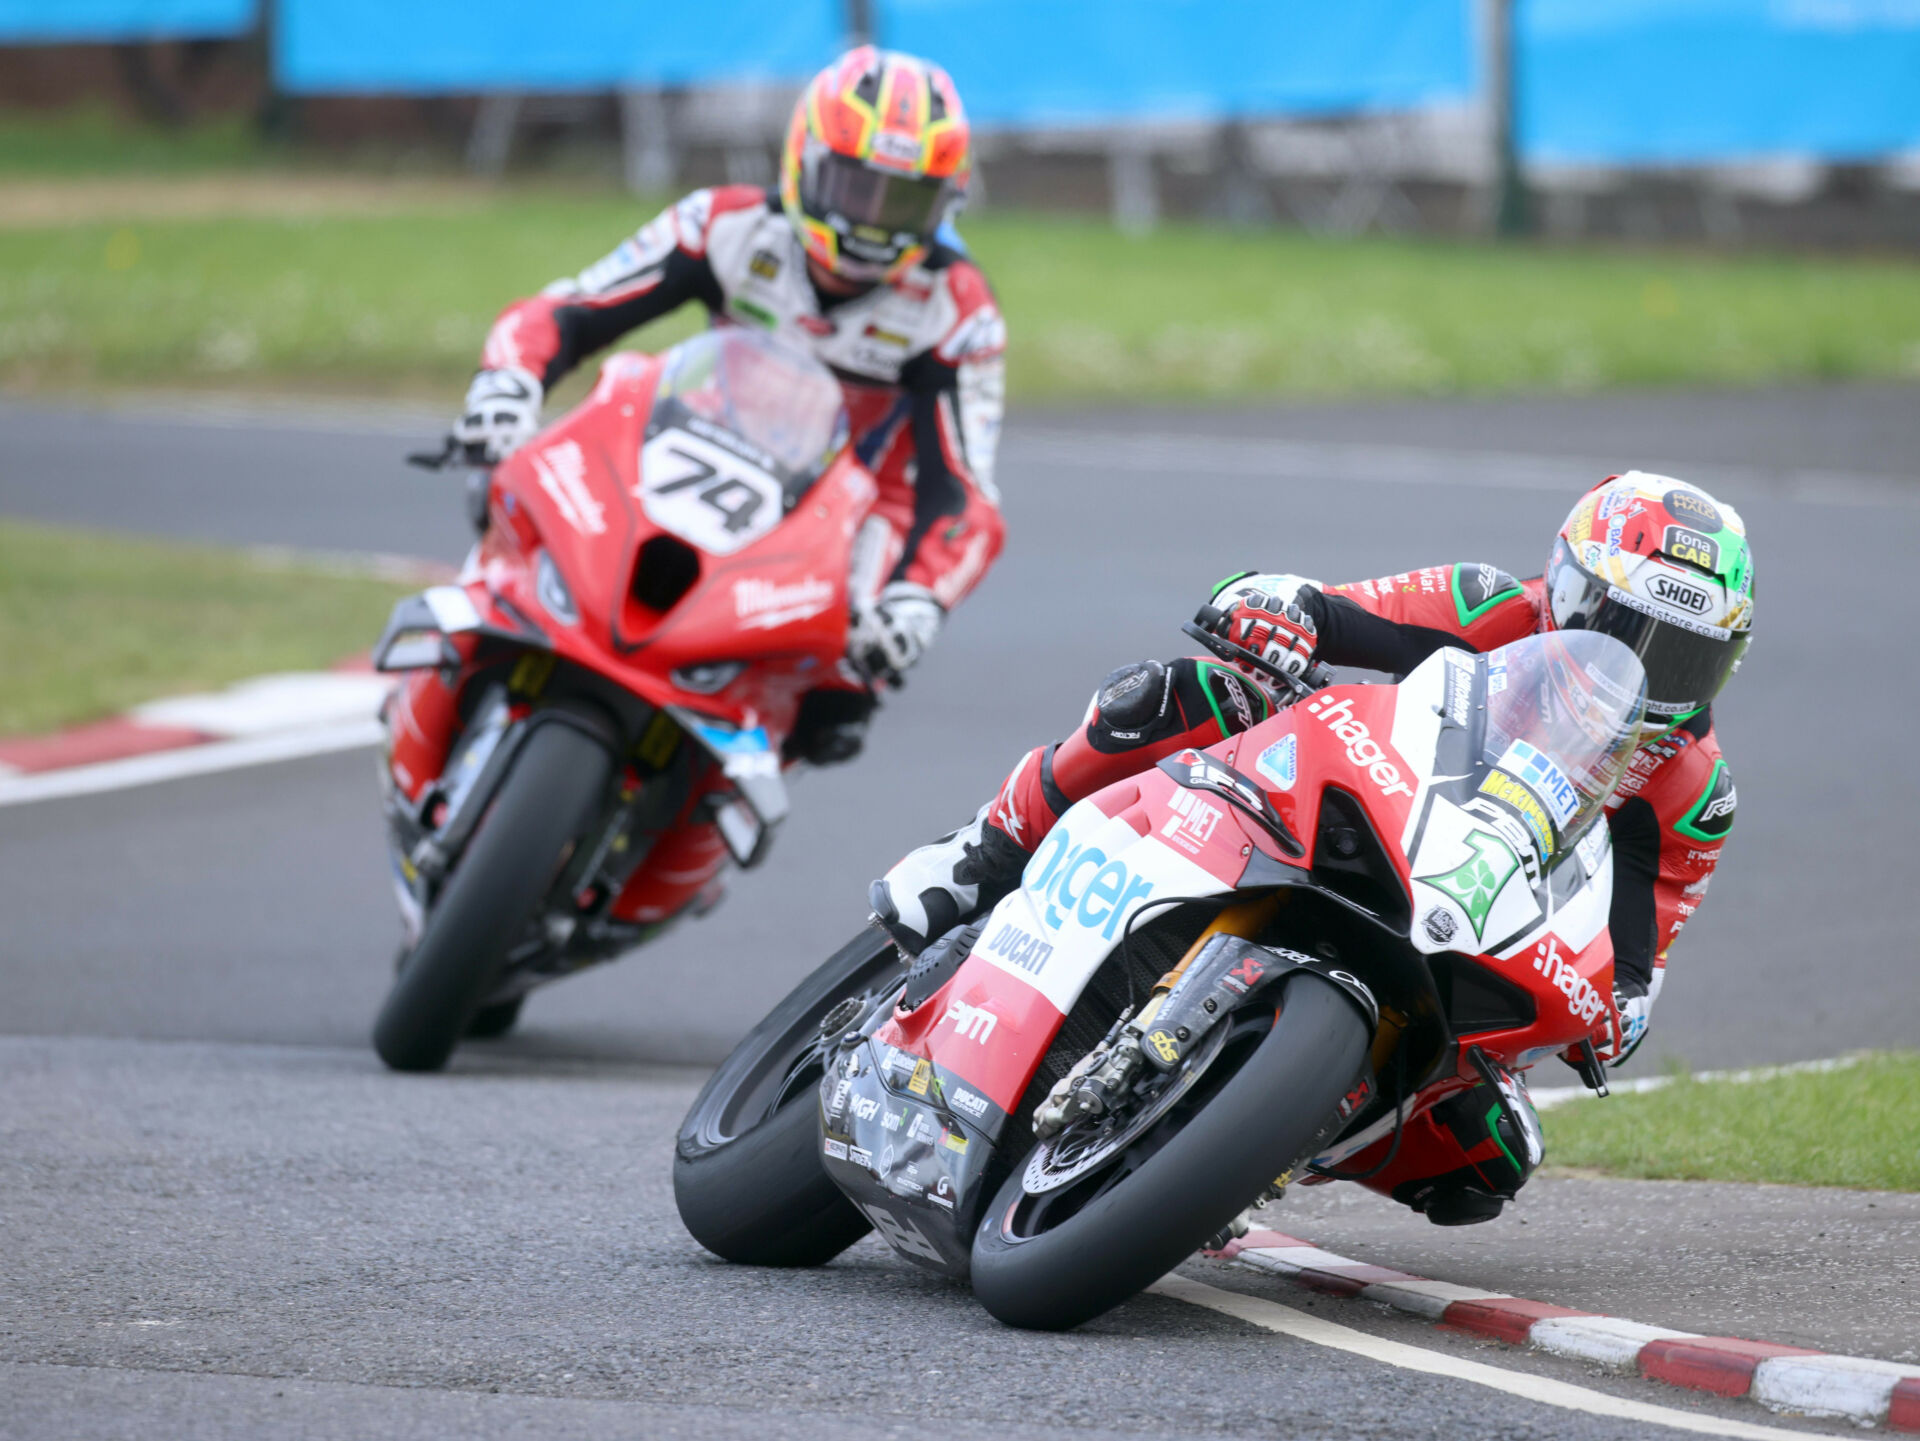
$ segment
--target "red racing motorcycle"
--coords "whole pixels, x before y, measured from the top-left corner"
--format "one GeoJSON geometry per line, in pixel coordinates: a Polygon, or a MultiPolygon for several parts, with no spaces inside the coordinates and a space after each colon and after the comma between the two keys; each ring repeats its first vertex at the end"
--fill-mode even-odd
{"type": "MultiPolygon", "coordinates": [[[[1612,857],[1603,806],[1637,743],[1645,674],[1624,645],[1589,631],[1533,636],[1484,656],[1444,648],[1397,685],[1303,685],[1290,707],[1206,751],[1186,750],[1073,806],[1041,841],[1017,888],[984,919],[931,946],[910,969],[876,927],[835,954],[740,1044],[698,1097],[679,1134],[674,1182],[682,1220],[698,1241],[727,1260],[774,1265],[819,1264],[872,1228],[904,1258],[970,1283],[991,1314],[1019,1327],[1070,1328],[1118,1305],[1224,1231],[1243,1209],[1303,1178],[1359,1179],[1392,1155],[1406,1120],[1484,1079],[1565,1053],[1596,1090],[1605,1080],[1589,1037],[1610,1003],[1612,857]]],[[[1186,632],[1225,658],[1261,663],[1196,622],[1186,632]]]]}
{"type": "Polygon", "coordinates": [[[533,987],[630,949],[716,900],[724,863],[758,864],[788,806],[782,775],[798,725],[871,708],[868,682],[843,662],[850,618],[850,557],[878,490],[851,452],[841,388],[826,367],[753,331],[730,327],[703,334],[657,357],[620,353],[607,362],[589,399],[488,474],[473,477],[480,540],[457,581],[399,602],[374,652],[377,669],[405,674],[385,711],[384,804],[406,943],[372,1038],[382,1059],[397,1070],[437,1070],[464,1036],[503,1034],[533,987]]]}

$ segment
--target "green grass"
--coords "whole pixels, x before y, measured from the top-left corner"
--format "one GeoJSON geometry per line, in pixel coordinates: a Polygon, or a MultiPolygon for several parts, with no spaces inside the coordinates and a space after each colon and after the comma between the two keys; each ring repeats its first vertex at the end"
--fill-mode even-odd
{"type": "Polygon", "coordinates": [[[1543,1114],[1549,1164],[1633,1178],[1762,1182],[1920,1192],[1920,1052],[1876,1053],[1849,1067],[1827,1072],[1800,1072],[1748,1083],[1701,1082],[1686,1078],[1653,1092],[1566,1103],[1543,1114]]]}
{"type": "Polygon", "coordinates": [[[285,157],[283,150],[261,139],[256,128],[240,117],[200,121],[172,130],[130,121],[95,105],[55,113],[0,110],[0,178],[68,178],[124,174],[169,174],[231,169],[274,163],[285,157]]]}
{"type": "Polygon", "coordinates": [[[8,684],[0,693],[0,734],[32,733],[113,714],[148,699],[212,688],[267,671],[322,668],[373,643],[393,603],[409,586],[272,561],[218,548],[173,544],[7,521],[0,522],[0,656],[6,657],[8,684]]]}
{"type": "MultiPolygon", "coordinates": [[[[1010,325],[1010,385],[1015,401],[1147,398],[1229,400],[1395,393],[1457,393],[1920,376],[1920,263],[1889,259],[1749,257],[1381,239],[1342,240],[1181,225],[1130,238],[1092,220],[987,212],[969,220],[965,232],[997,287],[1010,325]]],[[[453,211],[282,220],[230,218],[0,230],[0,381],[22,388],[73,385],[239,385],[451,393],[471,369],[485,328],[500,305],[600,256],[649,212],[621,196],[547,191],[514,191],[453,211]]],[[[690,313],[634,340],[655,347],[688,332],[690,313]]]]}

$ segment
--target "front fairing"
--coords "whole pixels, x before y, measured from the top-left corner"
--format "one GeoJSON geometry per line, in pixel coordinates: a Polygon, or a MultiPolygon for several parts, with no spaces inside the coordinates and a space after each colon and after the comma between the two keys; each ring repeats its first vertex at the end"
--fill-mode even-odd
{"type": "Polygon", "coordinates": [[[828,1172],[900,1253],[945,1274],[966,1275],[973,1230],[1002,1173],[989,1164],[999,1151],[1020,1141],[1009,1131],[1031,1079],[1083,989],[1134,923],[1168,901],[1222,895],[1233,890],[1256,854],[1248,835],[1220,800],[1177,787],[1172,778],[1156,769],[1070,808],[1044,840],[1015,890],[991,912],[967,961],[943,989],[912,1013],[896,1013],[842,1060],[821,1085],[823,1159],[828,1172]]]}
{"type": "MultiPolygon", "coordinates": [[[[848,571],[853,539],[878,494],[873,480],[844,447],[814,481],[789,480],[738,545],[706,552],[693,542],[707,534],[678,510],[693,492],[673,489],[687,460],[672,453],[681,429],[654,423],[662,361],[625,353],[610,359],[589,399],[496,469],[490,492],[489,526],[463,577],[469,594],[496,630],[600,674],[657,706],[677,706],[736,732],[768,731],[777,750],[806,691],[857,685],[842,667],[849,621],[848,571]],[[634,578],[657,558],[689,568],[684,589],[669,588],[667,605],[634,578]],[[539,582],[548,561],[571,595],[573,616],[557,612],[539,582]],[[652,448],[666,457],[652,467],[642,456],[652,448]]],[[[716,447],[713,430],[692,439],[716,447]]]]}

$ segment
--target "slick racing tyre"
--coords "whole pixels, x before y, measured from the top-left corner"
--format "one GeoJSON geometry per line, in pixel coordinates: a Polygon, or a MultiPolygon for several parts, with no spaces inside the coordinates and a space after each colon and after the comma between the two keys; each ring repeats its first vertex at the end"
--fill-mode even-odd
{"type": "Polygon", "coordinates": [[[466,1027],[465,1036],[470,1039],[499,1039],[510,1033],[516,1024],[526,998],[521,996],[510,1000],[482,1006],[476,1011],[466,1027]]]}
{"type": "Polygon", "coordinates": [[[543,900],[569,848],[589,823],[611,775],[612,759],[605,746],[572,725],[554,719],[533,726],[501,782],[489,813],[457,862],[373,1027],[374,1047],[387,1066],[400,1071],[434,1071],[444,1066],[495,984],[501,962],[543,900]]]}
{"type": "Polygon", "coordinates": [[[1370,1030],[1353,1003],[1331,983],[1305,972],[1287,982],[1282,1011],[1241,1012],[1223,1022],[1221,1042],[1195,1051],[1203,1067],[1166,1107],[1114,1145],[1088,1144],[1082,1160],[1049,1173],[1047,1147],[1065,1146],[1071,1127],[1020,1160],[989,1205],[972,1247],[971,1281],[976,1297],[1001,1322],[1028,1329],[1065,1330],[1100,1315],[1159,1279],[1227,1225],[1311,1144],[1366,1064],[1370,1030]]]}
{"type": "Polygon", "coordinates": [[[823,1166],[818,1091],[837,1040],[857,1019],[823,1036],[820,1022],[850,997],[858,1000],[862,1016],[896,992],[904,969],[895,946],[877,930],[867,929],[838,951],[783,1000],[719,1067],[689,1111],[679,1133],[673,1176],[676,1202],[684,1225],[702,1246],[729,1262],[786,1267],[822,1265],[869,1231],[870,1223],[828,1177],[823,1166]]]}

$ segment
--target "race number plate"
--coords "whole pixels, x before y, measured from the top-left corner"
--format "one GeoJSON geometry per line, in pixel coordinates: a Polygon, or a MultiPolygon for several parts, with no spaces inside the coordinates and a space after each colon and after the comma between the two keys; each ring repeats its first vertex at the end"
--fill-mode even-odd
{"type": "Polygon", "coordinates": [[[785,514],[782,482],[764,469],[724,446],[680,428],[669,428],[647,441],[642,450],[637,496],[652,522],[711,555],[729,555],[757,541],[777,526],[785,514]]]}

